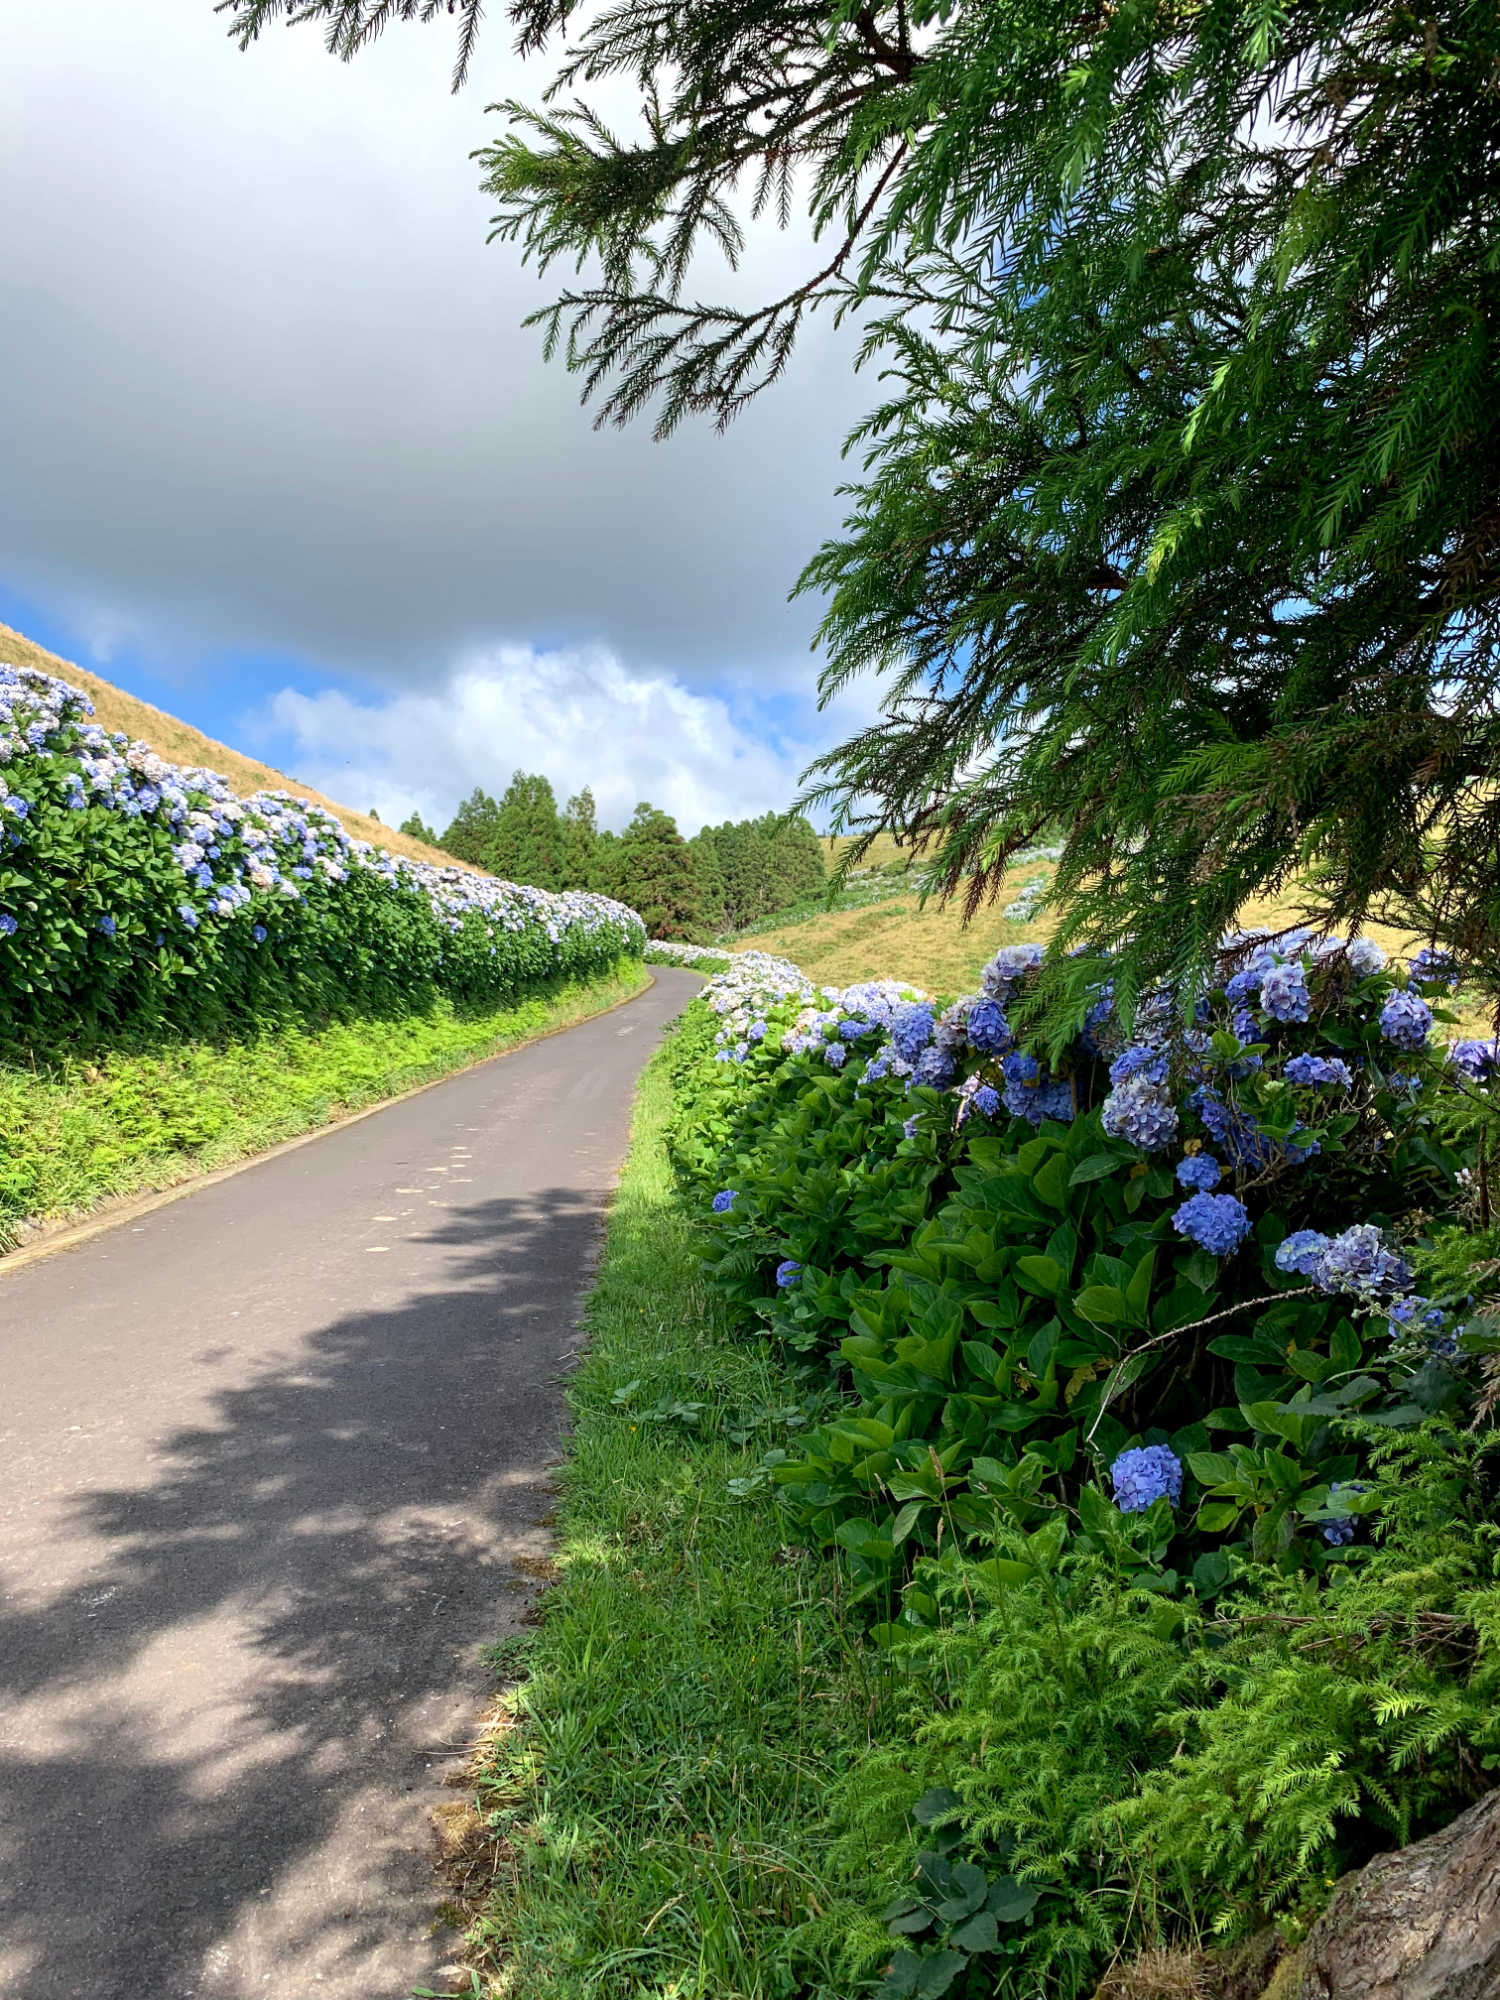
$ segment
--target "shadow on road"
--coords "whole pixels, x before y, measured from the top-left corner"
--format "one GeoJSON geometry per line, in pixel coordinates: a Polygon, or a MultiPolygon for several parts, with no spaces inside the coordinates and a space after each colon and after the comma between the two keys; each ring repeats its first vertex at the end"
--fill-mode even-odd
{"type": "MultiPolygon", "coordinates": [[[[304,1336],[297,1365],[271,1368],[228,1348],[197,1361],[231,1378],[215,1394],[216,1423],[162,1438],[158,1476],[129,1490],[84,1490],[70,1504],[68,1570],[77,1577],[81,1536],[97,1557],[88,1575],[37,1608],[0,1614],[0,1985],[33,2000],[185,2000],[185,1996],[260,1991],[256,1938],[291,1925],[307,1966],[365,1968],[382,1947],[382,1907],[429,1867],[385,1832],[370,1799],[373,1771],[422,1810],[441,1731],[483,1691],[474,1651],[522,1603],[510,1557],[540,1546],[559,1411],[555,1377],[570,1345],[574,1302],[594,1251],[605,1194],[553,1188],[521,1201],[491,1201],[452,1211],[424,1241],[450,1249],[444,1284],[393,1311],[342,1317],[304,1336]],[[365,1840],[374,1874],[357,1907],[328,1905],[329,1851],[365,1840]]],[[[41,1547],[35,1572],[45,1589],[49,1551],[41,1547]]],[[[397,2000],[394,1988],[370,1986],[370,2000],[397,2000]]]]}

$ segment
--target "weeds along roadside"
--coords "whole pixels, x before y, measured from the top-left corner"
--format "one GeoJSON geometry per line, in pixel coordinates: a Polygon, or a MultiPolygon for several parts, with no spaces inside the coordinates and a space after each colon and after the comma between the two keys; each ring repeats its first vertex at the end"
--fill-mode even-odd
{"type": "Polygon", "coordinates": [[[887,1707],[864,1650],[850,1643],[832,1566],[784,1547],[780,1511],[770,1495],[737,1497],[734,1486],[796,1419],[797,1385],[760,1345],[735,1335],[699,1280],[693,1230],[678,1205],[663,1142],[671,1105],[668,1050],[647,1068],[638,1101],[633,1146],[613,1211],[599,1281],[587,1308],[589,1347],[568,1395],[574,1424],[558,1522],[560,1573],[479,1777],[478,1802],[497,1847],[496,1886],[470,1940],[485,1992],[547,2000],[671,1993],[675,2000],[834,2000],[845,1993],[851,1941],[880,1948],[879,1926],[830,1870],[826,1798],[872,1744],[887,1707]]]}
{"type": "Polygon", "coordinates": [[[650,977],[635,959],[623,959],[596,979],[554,981],[508,1006],[460,1010],[441,998],[425,1012],[375,1020],[357,1018],[313,1028],[288,1023],[257,1035],[150,1041],[39,1060],[0,1059],[0,1252],[12,1246],[31,1224],[80,1218],[105,1201],[159,1190],[228,1165],[621,1003],[646,987],[650,977]]]}

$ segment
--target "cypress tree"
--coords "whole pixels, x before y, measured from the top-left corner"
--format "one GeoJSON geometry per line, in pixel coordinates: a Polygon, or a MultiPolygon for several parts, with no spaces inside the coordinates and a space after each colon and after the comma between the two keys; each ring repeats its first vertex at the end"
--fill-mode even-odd
{"type": "Polygon", "coordinates": [[[499,818],[498,803],[480,787],[476,787],[459,806],[452,821],[442,836],[440,844],[444,850],[458,859],[476,867],[489,867],[488,856],[493,846],[499,818]]]}
{"type": "Polygon", "coordinates": [[[562,886],[564,839],[553,789],[546,777],[517,770],[500,802],[485,865],[491,872],[505,879],[549,890],[562,886]]]}
{"type": "Polygon", "coordinates": [[[651,937],[663,939],[689,940],[699,924],[698,891],[693,854],[669,815],[645,802],[639,804],[620,842],[617,895],[640,914],[651,937]]]}
{"type": "Polygon", "coordinates": [[[579,793],[569,799],[562,817],[561,834],[561,888],[587,889],[594,886],[598,837],[594,796],[586,785],[579,793]]]}

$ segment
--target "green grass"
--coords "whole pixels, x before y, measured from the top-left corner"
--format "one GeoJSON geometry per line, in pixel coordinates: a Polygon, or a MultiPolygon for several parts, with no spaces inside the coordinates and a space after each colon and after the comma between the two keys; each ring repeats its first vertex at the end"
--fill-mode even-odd
{"type": "Polygon", "coordinates": [[[662,1141],[671,1087],[660,1055],[642,1081],[633,1149],[611,1219],[602,1271],[588,1309],[589,1349],[570,1391],[574,1428],[559,1520],[560,1579],[548,1595],[520,1686],[482,1767],[478,1795],[501,1861],[491,1900],[471,1939],[479,1991],[534,2000],[755,2000],[849,1993],[838,1943],[869,1928],[869,1916],[833,1878],[824,1812],[829,1788],[866,1747],[869,1716],[882,1710],[845,1635],[832,1567],[783,1546],[776,1504],[762,1491],[737,1500],[728,1483],[749,1474],[768,1445],[786,1439],[796,1388],[759,1345],[727,1334],[698,1278],[690,1227],[677,1208],[662,1141]]]}
{"type": "Polygon", "coordinates": [[[59,1058],[49,1063],[0,1062],[0,1250],[12,1246],[30,1224],[79,1217],[105,1200],[156,1190],[236,1161],[552,1030],[577,1022],[641,990],[649,977],[637,963],[624,960],[614,974],[593,982],[560,983],[502,1009],[461,1015],[444,1003],[422,1016],[337,1023],[320,1028],[285,1027],[250,1040],[200,1041],[59,1058]]]}

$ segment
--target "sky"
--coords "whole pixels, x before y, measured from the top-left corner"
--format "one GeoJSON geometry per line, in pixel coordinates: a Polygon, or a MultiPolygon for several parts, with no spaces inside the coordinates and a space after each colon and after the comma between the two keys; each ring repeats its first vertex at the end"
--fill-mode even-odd
{"type": "MultiPolygon", "coordinates": [[[[562,796],[591,783],[605,824],[621,825],[641,797],[674,811],[683,827],[785,805],[807,760],[870,711],[872,694],[822,716],[815,710],[814,599],[787,600],[800,566],[841,520],[842,440],[877,388],[852,372],[854,333],[810,328],[787,378],[722,437],[700,422],[657,444],[646,425],[597,432],[572,379],[521,323],[567,276],[537,277],[512,245],[485,245],[491,206],[468,154],[502,130],[485,105],[509,95],[539,99],[549,70],[517,59],[496,9],[467,90],[450,96],[448,23],[397,29],[349,66],[327,57],[317,28],[276,29],[242,55],[206,0],[0,0],[0,170],[7,187],[0,258],[0,620],[351,806],[442,822],[475,783],[497,792],[517,767],[545,771],[562,796]]],[[[766,228],[736,275],[705,265],[691,288],[702,296],[762,297],[813,268],[807,241],[766,228]]]]}

